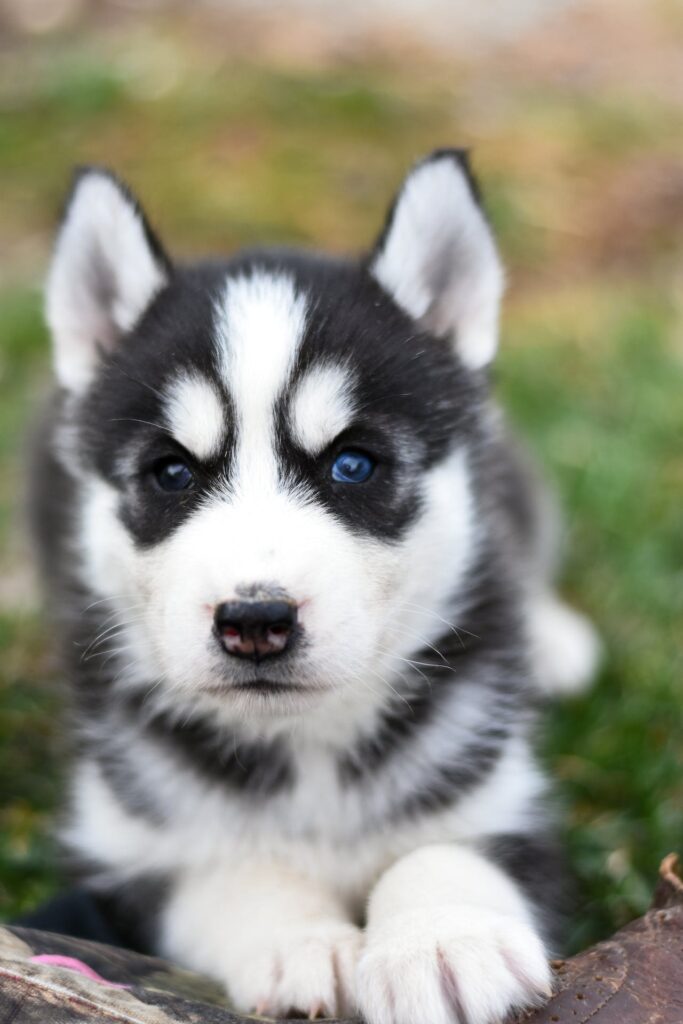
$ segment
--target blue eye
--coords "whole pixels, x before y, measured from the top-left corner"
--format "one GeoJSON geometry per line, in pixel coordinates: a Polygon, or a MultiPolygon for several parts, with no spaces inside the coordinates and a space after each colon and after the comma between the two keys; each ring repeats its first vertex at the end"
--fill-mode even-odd
{"type": "Polygon", "coordinates": [[[342,483],[363,483],[371,477],[375,467],[375,462],[370,456],[355,450],[349,450],[339,453],[332,466],[331,472],[333,480],[342,483]]]}
{"type": "Polygon", "coordinates": [[[179,492],[187,489],[192,486],[194,480],[192,472],[184,462],[178,459],[167,459],[159,462],[154,466],[153,472],[156,480],[161,489],[168,492],[179,492]]]}

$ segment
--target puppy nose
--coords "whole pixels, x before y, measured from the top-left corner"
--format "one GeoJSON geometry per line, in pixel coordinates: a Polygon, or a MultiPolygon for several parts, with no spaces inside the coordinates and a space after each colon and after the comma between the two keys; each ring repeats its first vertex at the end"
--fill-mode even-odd
{"type": "Polygon", "coordinates": [[[297,609],[295,603],[288,600],[276,599],[272,600],[249,600],[224,602],[216,608],[214,619],[217,633],[227,653],[231,655],[256,661],[281,654],[289,647],[297,622],[297,609]]]}

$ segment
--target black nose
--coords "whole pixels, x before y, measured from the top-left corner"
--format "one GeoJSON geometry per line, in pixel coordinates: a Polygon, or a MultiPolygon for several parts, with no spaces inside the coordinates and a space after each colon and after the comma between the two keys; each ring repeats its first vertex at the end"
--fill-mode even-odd
{"type": "Polygon", "coordinates": [[[226,652],[237,657],[258,661],[281,654],[290,646],[297,622],[297,604],[287,600],[272,600],[231,601],[220,604],[216,609],[214,618],[216,630],[226,652]]]}

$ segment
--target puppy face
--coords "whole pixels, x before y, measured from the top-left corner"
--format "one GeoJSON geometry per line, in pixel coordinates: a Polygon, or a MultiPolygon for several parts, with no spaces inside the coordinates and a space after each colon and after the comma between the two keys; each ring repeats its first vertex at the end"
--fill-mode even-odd
{"type": "Polygon", "coordinates": [[[483,400],[480,368],[493,352],[501,270],[459,155],[441,153],[412,171],[370,261],[355,263],[277,252],[253,253],[224,264],[174,270],[154,239],[137,205],[113,178],[96,170],[79,178],[62,227],[48,289],[48,315],[54,334],[57,372],[68,396],[60,451],[81,485],[82,513],[75,530],[82,578],[97,599],[110,603],[121,680],[153,680],[167,695],[216,701],[240,716],[290,715],[323,701],[379,702],[404,659],[440,631],[477,545],[477,526],[469,459],[483,400]]]}

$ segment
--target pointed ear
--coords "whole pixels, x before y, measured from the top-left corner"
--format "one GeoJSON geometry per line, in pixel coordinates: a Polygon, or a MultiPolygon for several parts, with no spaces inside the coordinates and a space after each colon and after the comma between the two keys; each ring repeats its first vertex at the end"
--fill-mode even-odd
{"type": "Polygon", "coordinates": [[[82,391],[89,383],[102,352],[111,349],[122,334],[131,329],[157,293],[168,280],[170,264],[152,233],[139,205],[123,184],[106,170],[94,168],[77,172],[57,240],[46,288],[46,315],[53,337],[55,370],[60,383],[70,391],[82,391]]]}
{"type": "Polygon", "coordinates": [[[472,368],[484,367],[493,358],[497,345],[499,307],[504,285],[504,276],[490,227],[480,206],[477,188],[469,169],[466,154],[459,150],[440,150],[415,166],[406,179],[396,199],[370,261],[371,272],[380,284],[406,312],[428,330],[449,338],[465,364],[472,368]]]}

